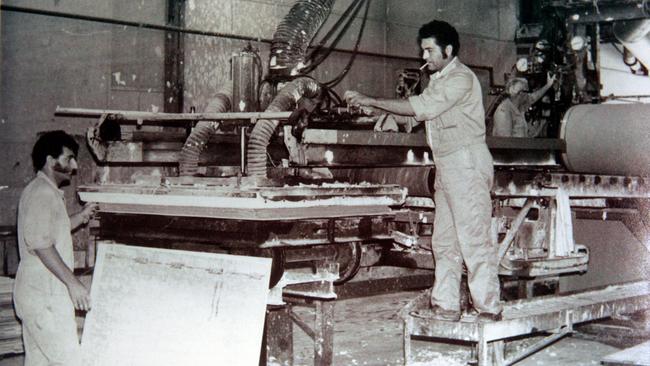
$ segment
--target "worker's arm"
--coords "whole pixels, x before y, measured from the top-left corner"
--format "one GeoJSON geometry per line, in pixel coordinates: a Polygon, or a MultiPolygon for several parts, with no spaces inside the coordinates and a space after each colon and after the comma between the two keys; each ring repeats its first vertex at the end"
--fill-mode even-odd
{"type": "Polygon", "coordinates": [[[547,73],[547,84],[533,93],[530,93],[530,105],[534,104],[535,103],[545,95],[548,90],[552,87],[556,79],[556,76],[549,73],[548,75],[547,73]]]}
{"type": "Polygon", "coordinates": [[[391,113],[404,116],[414,116],[415,112],[408,100],[398,99],[390,99],[370,97],[355,91],[345,91],[344,98],[348,105],[357,106],[378,108],[391,113]]]}
{"type": "Polygon", "coordinates": [[[70,218],[71,227],[71,231],[75,231],[79,227],[88,223],[91,218],[98,207],[96,203],[87,203],[84,207],[79,213],[73,214],[70,218]]]}
{"type": "Polygon", "coordinates": [[[63,261],[58,252],[53,246],[45,248],[32,250],[38,257],[49,271],[65,284],[67,288],[72,301],[76,309],[86,311],[90,310],[90,295],[88,289],[76,278],[74,274],[66,265],[63,261]]]}

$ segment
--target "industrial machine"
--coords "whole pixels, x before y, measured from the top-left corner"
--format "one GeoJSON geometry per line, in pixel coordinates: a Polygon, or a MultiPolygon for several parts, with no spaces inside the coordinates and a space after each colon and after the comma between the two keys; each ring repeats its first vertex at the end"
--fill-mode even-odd
{"type": "MultiPolygon", "coordinates": [[[[297,1],[273,38],[268,76],[261,80],[261,62],[255,50],[248,48],[233,56],[232,85],[224,86],[202,113],[158,113],[60,108],[56,114],[99,118],[97,124],[88,130],[88,144],[97,161],[98,184],[79,187],[81,199],[99,203],[97,239],[130,244],[174,247],[273,257],[272,286],[285,295],[297,294],[336,298],[332,285],[349,281],[362,266],[385,265],[432,269],[431,241],[435,205],[432,198],[435,168],[422,130],[375,131],[385,118],[343,105],[332,88],[345,74],[323,84],[307,75],[331,51],[322,43],[307,51],[312,38],[330,12],[333,1],[297,1]]],[[[493,239],[499,245],[500,273],[505,278],[532,280],[588,271],[589,253],[587,246],[573,243],[571,216],[625,218],[633,232],[646,246],[650,245],[650,144],[649,105],[641,103],[603,103],[624,99],[604,94],[601,85],[610,71],[599,68],[604,50],[615,39],[626,48],[619,58],[632,68],[626,73],[647,84],[648,48],[636,43],[647,43],[649,5],[644,1],[541,1],[545,24],[523,24],[517,34],[519,58],[512,75],[528,78],[533,86],[549,72],[558,73],[558,85],[530,112],[532,120],[547,124],[546,138],[487,138],[495,163],[493,239]]],[[[418,77],[409,69],[398,87],[403,97],[411,94],[418,77]]],[[[353,1],[345,16],[357,14],[369,1],[353,1]]],[[[642,101],[644,95],[617,94],[642,101]]]]}
{"type": "MultiPolygon", "coordinates": [[[[275,257],[278,280],[284,266],[293,261],[335,259],[342,268],[338,282],[349,280],[361,265],[397,265],[431,269],[430,238],[435,207],[431,199],[435,170],[422,130],[382,132],[372,130],[379,117],[342,105],[332,88],[335,82],[321,83],[305,75],[322,59],[322,43],[307,56],[307,45],[331,9],[332,1],[298,1],[276,32],[269,63],[270,74],[260,83],[261,61],[251,46],[232,57],[232,83],[217,93],[203,113],[173,114],[120,111],[60,109],[56,113],[99,117],[99,122],[88,131],[88,143],[100,166],[107,170],[155,166],[166,167],[166,172],[117,183],[108,177],[99,185],[79,188],[82,199],[101,203],[99,237],[143,243],[162,240],[212,244],[229,251],[245,250],[275,257]],[[303,21],[308,11],[317,12],[320,23],[303,21]]],[[[633,229],[642,241],[647,233],[650,163],[647,139],[650,127],[646,120],[650,107],[644,104],[604,104],[598,86],[604,72],[597,67],[603,38],[615,36],[633,53],[635,41],[648,27],[647,4],[636,1],[602,1],[596,9],[590,1],[542,2],[542,8],[549,16],[541,26],[522,25],[517,40],[521,56],[514,72],[533,81],[551,71],[559,74],[559,85],[530,114],[549,120],[548,138],[487,138],[496,165],[494,240],[500,244],[501,275],[533,278],[587,270],[589,254],[585,245],[574,245],[569,225],[571,215],[600,215],[610,212],[638,215],[637,222],[646,223],[633,229]]],[[[357,13],[367,2],[353,1],[345,16],[357,13]]],[[[413,87],[413,72],[404,74],[402,91],[413,87]]]]}

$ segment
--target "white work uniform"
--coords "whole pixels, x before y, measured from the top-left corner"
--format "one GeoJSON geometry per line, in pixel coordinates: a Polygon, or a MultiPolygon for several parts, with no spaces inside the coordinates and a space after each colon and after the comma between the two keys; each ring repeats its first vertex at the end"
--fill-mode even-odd
{"type": "Polygon", "coordinates": [[[485,128],[484,111],[480,84],[471,70],[455,57],[444,69],[434,74],[423,93],[409,98],[417,121],[426,121],[427,141],[432,151],[436,169],[434,198],[436,207],[432,245],[435,262],[435,280],[430,302],[446,310],[460,310],[460,287],[463,260],[468,270],[468,282],[474,307],[480,312],[499,313],[502,309],[499,301],[500,289],[497,271],[497,247],[489,238],[492,209],[490,192],[493,181],[493,161],[485,141],[485,128]]]}
{"type": "Polygon", "coordinates": [[[507,137],[532,137],[529,132],[528,123],[525,116],[525,112],[535,103],[529,95],[524,95],[525,99],[521,108],[517,108],[510,98],[507,98],[501,102],[495,111],[493,118],[493,126],[492,135],[494,136],[507,137]]]}
{"type": "Polygon", "coordinates": [[[54,246],[66,265],[72,270],[74,265],[74,259],[70,220],[66,210],[63,192],[41,171],[25,188],[20,199],[18,213],[18,240],[20,259],[15,281],[14,294],[15,311],[22,322],[26,366],[57,365],[74,366],[79,365],[80,348],[75,319],[75,310],[66,287],[55,275],[46,268],[34,250],[54,246]]]}

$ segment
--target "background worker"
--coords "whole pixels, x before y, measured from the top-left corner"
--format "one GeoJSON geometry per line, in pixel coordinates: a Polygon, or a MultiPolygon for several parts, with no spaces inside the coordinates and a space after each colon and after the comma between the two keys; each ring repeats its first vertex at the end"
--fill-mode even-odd
{"type": "Polygon", "coordinates": [[[543,97],[546,93],[553,85],[556,79],[555,75],[547,74],[547,84],[533,93],[528,93],[528,81],[523,78],[513,78],[508,81],[505,88],[506,98],[499,105],[495,111],[493,118],[493,126],[492,135],[503,137],[538,137],[546,124],[541,124],[533,128],[526,119],[525,112],[534,104],[543,97]]]}
{"type": "Polygon", "coordinates": [[[468,269],[468,282],[473,303],[480,319],[498,319],[501,313],[500,288],[497,271],[497,246],[491,242],[489,234],[492,209],[490,191],[493,181],[493,161],[485,141],[485,118],[480,84],[474,73],[457,58],[460,45],[458,34],[454,27],[445,22],[435,20],[420,27],[418,38],[428,70],[433,73],[425,90],[419,95],[412,96],[407,99],[383,99],[369,97],[355,91],[345,92],[347,105],[376,108],[399,115],[395,120],[405,123],[409,120],[425,121],[427,141],[432,151],[436,168],[434,198],[436,207],[432,245],[435,261],[435,280],[431,295],[431,311],[426,315],[445,320],[459,320],[461,315],[460,306],[460,289],[463,261],[468,269]]]}
{"type": "Polygon", "coordinates": [[[55,365],[75,366],[80,365],[79,342],[75,317],[75,309],[86,311],[90,309],[90,298],[88,289],[73,275],[74,259],[71,231],[88,222],[95,209],[95,205],[86,205],[82,211],[69,217],[67,213],[62,186],[68,184],[77,167],[76,157],[79,146],[73,138],[63,131],[53,131],[43,134],[33,147],[32,158],[36,176],[26,187],[20,197],[17,229],[20,260],[15,280],[14,301],[16,312],[22,323],[26,366],[55,365]]]}

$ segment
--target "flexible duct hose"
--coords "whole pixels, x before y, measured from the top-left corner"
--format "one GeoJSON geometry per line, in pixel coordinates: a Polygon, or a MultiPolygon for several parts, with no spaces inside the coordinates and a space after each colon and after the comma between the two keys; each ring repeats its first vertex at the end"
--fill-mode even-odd
{"type": "Polygon", "coordinates": [[[287,75],[289,75],[296,65],[304,61],[305,53],[312,39],[329,15],[334,2],[334,0],[298,0],[292,7],[289,12],[281,22],[275,32],[273,38],[271,46],[270,63],[270,68],[277,70],[287,75]]]}
{"type": "MultiPolygon", "coordinates": [[[[249,176],[266,177],[267,148],[276,129],[279,124],[279,120],[258,120],[250,135],[247,151],[247,172],[249,176]]],[[[308,77],[300,77],[292,81],[282,88],[266,110],[266,112],[274,112],[287,111],[293,109],[302,97],[313,98],[319,96],[321,89],[319,83],[308,77]]]]}
{"type": "MultiPolygon", "coordinates": [[[[218,129],[220,124],[216,121],[199,121],[192,130],[185,143],[180,153],[179,164],[179,176],[193,176],[197,174],[199,158],[201,153],[205,148],[210,138],[218,129]]],[[[232,88],[225,87],[215,95],[208,103],[205,112],[210,113],[224,113],[230,111],[232,102],[232,88]]]]}

